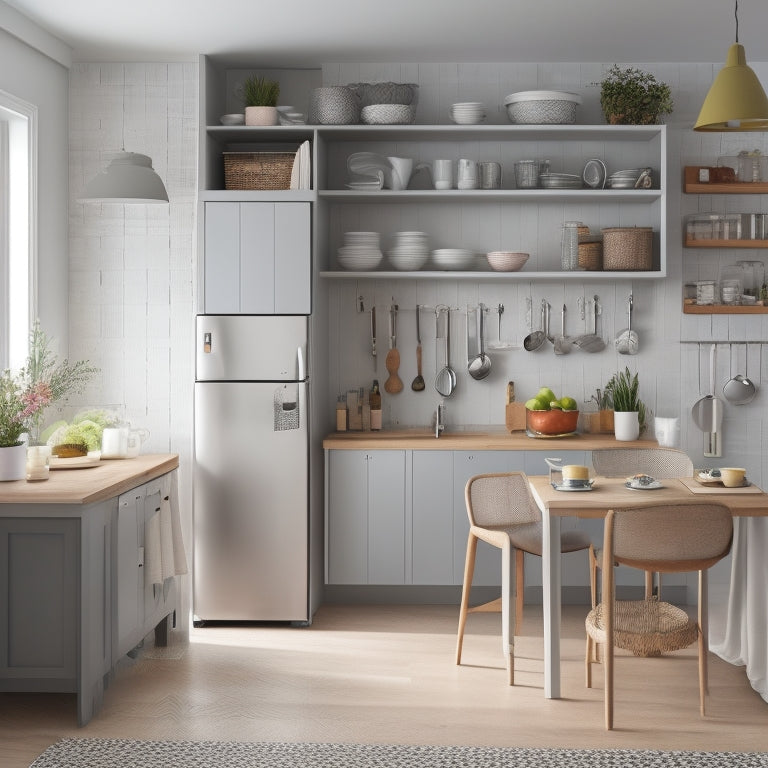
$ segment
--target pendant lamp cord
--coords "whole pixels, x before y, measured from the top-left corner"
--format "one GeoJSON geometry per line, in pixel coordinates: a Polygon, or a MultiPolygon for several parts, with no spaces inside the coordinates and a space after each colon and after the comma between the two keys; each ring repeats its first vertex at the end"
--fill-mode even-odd
{"type": "Polygon", "coordinates": [[[739,29],[738,14],[738,0],[735,0],[735,24],[736,30],[735,41],[738,45],[739,40],[738,27],[739,29]]]}

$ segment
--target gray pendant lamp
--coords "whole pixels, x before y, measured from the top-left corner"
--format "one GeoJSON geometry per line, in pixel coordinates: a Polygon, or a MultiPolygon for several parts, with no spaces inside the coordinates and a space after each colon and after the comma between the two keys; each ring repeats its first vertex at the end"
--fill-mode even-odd
{"type": "Polygon", "coordinates": [[[169,198],[164,184],[152,167],[152,161],[149,156],[137,153],[123,151],[113,155],[108,166],[88,183],[79,201],[85,203],[109,203],[142,204],[168,203],[169,198]]]}
{"type": "Polygon", "coordinates": [[[725,66],[717,75],[706,97],[693,130],[715,132],[758,131],[768,130],[768,99],[754,71],[747,65],[744,47],[738,43],[738,0],[735,3],[736,41],[729,49],[725,66]]]}

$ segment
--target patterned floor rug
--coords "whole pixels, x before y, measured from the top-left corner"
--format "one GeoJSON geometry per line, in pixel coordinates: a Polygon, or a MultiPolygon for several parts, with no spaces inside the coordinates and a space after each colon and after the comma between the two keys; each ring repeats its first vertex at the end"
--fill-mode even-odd
{"type": "Polygon", "coordinates": [[[633,750],[588,750],[451,746],[362,745],[350,744],[198,742],[142,741],[115,739],[65,739],[49,747],[29,768],[369,768],[716,768],[768,768],[768,753],[753,753],[633,750]]]}

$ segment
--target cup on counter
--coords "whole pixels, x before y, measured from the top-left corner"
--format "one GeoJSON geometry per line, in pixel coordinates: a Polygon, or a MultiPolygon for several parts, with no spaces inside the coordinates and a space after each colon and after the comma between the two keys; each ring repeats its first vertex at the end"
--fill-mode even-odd
{"type": "Polygon", "coordinates": [[[26,481],[40,481],[49,479],[49,465],[51,453],[51,447],[46,445],[31,446],[27,449],[26,462],[26,481]]]}
{"type": "Polygon", "coordinates": [[[723,484],[726,487],[738,487],[744,484],[746,473],[746,468],[720,468],[720,473],[723,484]]]}
{"type": "Polygon", "coordinates": [[[458,159],[457,184],[457,188],[460,190],[475,189],[479,187],[478,168],[478,162],[467,159],[458,159]]]}
{"type": "Polygon", "coordinates": [[[101,452],[102,458],[126,458],[128,450],[128,437],[129,431],[128,427],[114,427],[112,428],[104,428],[102,435],[102,439],[101,452]]]}

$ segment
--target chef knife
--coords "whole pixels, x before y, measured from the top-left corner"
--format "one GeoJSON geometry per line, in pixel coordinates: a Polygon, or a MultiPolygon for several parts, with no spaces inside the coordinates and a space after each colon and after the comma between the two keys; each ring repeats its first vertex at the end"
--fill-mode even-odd
{"type": "Polygon", "coordinates": [[[371,311],[371,354],[373,359],[374,371],[376,371],[377,367],[376,330],[376,310],[375,306],[372,306],[371,311]]]}

